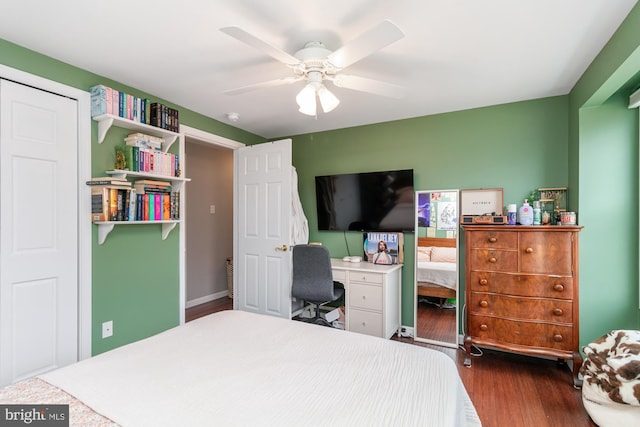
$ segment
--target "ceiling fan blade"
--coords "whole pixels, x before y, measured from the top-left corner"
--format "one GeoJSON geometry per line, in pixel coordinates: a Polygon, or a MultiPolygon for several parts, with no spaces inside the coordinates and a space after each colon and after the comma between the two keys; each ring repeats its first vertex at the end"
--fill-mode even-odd
{"type": "Polygon", "coordinates": [[[300,61],[292,55],[285,52],[280,49],[275,47],[238,27],[230,26],[232,27],[224,27],[219,30],[240,41],[265,53],[275,59],[289,65],[297,65],[300,61]]]}
{"type": "Polygon", "coordinates": [[[271,80],[249,85],[234,89],[224,91],[223,93],[229,95],[237,95],[260,89],[268,88],[288,84],[294,83],[303,79],[303,77],[286,77],[284,78],[271,80]]]}
{"type": "Polygon", "coordinates": [[[337,68],[345,68],[373,53],[404,37],[404,33],[395,24],[388,20],[385,20],[371,29],[365,32],[328,56],[328,61],[337,68]]]}
{"type": "Polygon", "coordinates": [[[335,86],[353,90],[371,93],[397,99],[403,98],[405,95],[405,90],[403,87],[393,84],[371,79],[350,75],[339,74],[329,79],[333,82],[335,86]]]}

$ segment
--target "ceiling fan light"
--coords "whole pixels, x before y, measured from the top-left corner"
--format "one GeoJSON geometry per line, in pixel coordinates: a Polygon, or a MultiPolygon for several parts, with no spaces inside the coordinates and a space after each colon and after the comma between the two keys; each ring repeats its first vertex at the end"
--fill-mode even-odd
{"type": "Polygon", "coordinates": [[[298,94],[296,97],[296,101],[299,107],[299,111],[304,114],[309,115],[316,116],[316,92],[315,87],[311,84],[307,84],[298,94]]]}
{"type": "Polygon", "coordinates": [[[340,102],[338,98],[323,85],[318,89],[318,96],[324,113],[328,113],[333,110],[338,106],[340,102]]]}

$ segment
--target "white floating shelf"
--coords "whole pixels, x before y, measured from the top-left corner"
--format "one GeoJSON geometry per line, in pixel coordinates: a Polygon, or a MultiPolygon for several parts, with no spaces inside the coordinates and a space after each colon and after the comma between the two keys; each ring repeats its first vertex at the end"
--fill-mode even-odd
{"type": "Polygon", "coordinates": [[[97,116],[92,119],[98,122],[98,144],[102,143],[109,129],[114,125],[118,127],[124,128],[132,130],[141,131],[150,135],[160,137],[165,139],[165,143],[163,147],[163,151],[168,151],[171,146],[176,140],[179,135],[179,133],[127,119],[117,116],[106,114],[97,116]]]}
{"type": "Polygon", "coordinates": [[[149,224],[162,224],[162,240],[166,240],[171,231],[175,228],[176,224],[180,223],[180,220],[159,220],[157,221],[116,221],[94,222],[98,227],[98,241],[99,245],[102,245],[111,231],[113,230],[115,225],[126,225],[149,224]]]}
{"type": "Polygon", "coordinates": [[[144,178],[148,178],[156,180],[170,181],[172,185],[174,191],[179,191],[183,183],[191,181],[189,178],[179,177],[160,175],[151,174],[143,172],[136,172],[125,170],[109,170],[105,172],[106,174],[117,178],[125,178],[129,177],[144,178]]]}

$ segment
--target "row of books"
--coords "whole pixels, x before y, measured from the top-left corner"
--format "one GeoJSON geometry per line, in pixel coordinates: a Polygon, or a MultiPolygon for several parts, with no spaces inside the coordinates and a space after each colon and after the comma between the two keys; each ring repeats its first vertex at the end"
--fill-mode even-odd
{"type": "Polygon", "coordinates": [[[91,204],[92,208],[91,217],[93,222],[112,221],[144,221],[175,220],[179,219],[180,205],[180,193],[171,191],[171,184],[163,181],[139,180],[133,183],[121,178],[104,177],[102,178],[95,178],[86,183],[91,186],[91,204]]]}
{"type": "Polygon", "coordinates": [[[115,162],[114,167],[118,170],[128,170],[134,172],[143,172],[153,174],[176,177],[180,175],[179,155],[160,151],[153,149],[148,149],[136,146],[126,145],[115,146],[115,162]]]}
{"type": "Polygon", "coordinates": [[[168,107],[163,104],[156,102],[152,102],[148,99],[144,98],[140,98],[111,88],[103,85],[96,85],[90,88],[91,102],[91,111],[92,117],[108,114],[128,119],[137,122],[157,127],[175,132],[179,132],[179,114],[178,110],[168,107]]]}
{"type": "Polygon", "coordinates": [[[180,197],[178,192],[164,193],[138,194],[135,189],[111,188],[97,186],[92,189],[92,211],[91,216],[92,222],[115,221],[150,221],[179,220],[180,197]]]}

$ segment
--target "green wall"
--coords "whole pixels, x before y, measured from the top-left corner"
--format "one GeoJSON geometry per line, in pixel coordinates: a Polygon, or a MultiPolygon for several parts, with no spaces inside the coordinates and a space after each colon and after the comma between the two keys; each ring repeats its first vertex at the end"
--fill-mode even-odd
{"type": "MultiPolygon", "coordinates": [[[[311,241],[319,241],[327,246],[334,257],[362,253],[362,233],[320,232],[317,228],[314,176],[326,174],[414,168],[415,190],[466,189],[503,187],[505,204],[512,203],[520,204],[530,191],[539,187],[567,186],[568,101],[566,96],[548,98],[404,120],[293,137],[293,162],[298,172],[301,201],[309,223],[311,241]]],[[[405,237],[405,266],[403,270],[402,325],[412,326],[414,321],[413,296],[415,235],[407,233],[405,237]]]]}
{"type": "MultiPolygon", "coordinates": [[[[92,228],[92,351],[94,355],[162,331],[179,323],[179,226],[163,241],[161,237],[161,225],[131,225],[115,227],[102,246],[97,244],[97,227],[92,228]],[[101,323],[108,320],[114,320],[114,336],[106,339],[101,339],[101,323]]],[[[96,84],[104,84],[140,97],[147,97],[180,110],[180,123],[231,139],[249,144],[261,142],[263,138],[214,120],[152,95],[61,62],[0,39],[0,63],[7,66],[84,90],[96,84]]],[[[101,145],[97,143],[97,125],[94,121],[92,125],[92,140],[86,142],[92,145],[92,176],[103,176],[106,169],[113,169],[114,149],[130,131],[112,127],[101,145]]],[[[90,193],[87,186],[87,198],[90,193]]]]}
{"type": "Polygon", "coordinates": [[[580,222],[585,225],[580,242],[580,294],[581,344],[585,344],[613,329],[640,329],[638,266],[639,253],[638,224],[639,186],[638,153],[638,109],[628,110],[629,95],[640,85],[640,4],[634,7],[623,23],[589,67],[570,93],[569,150],[570,188],[577,189],[570,196],[570,204],[578,213],[580,222]]]}

